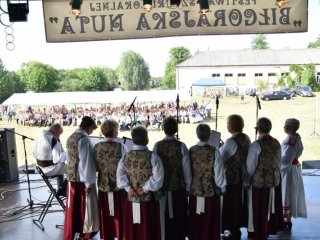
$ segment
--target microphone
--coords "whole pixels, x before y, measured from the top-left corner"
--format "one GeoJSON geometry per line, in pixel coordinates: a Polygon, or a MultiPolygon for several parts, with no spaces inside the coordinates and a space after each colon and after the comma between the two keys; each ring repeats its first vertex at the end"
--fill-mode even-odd
{"type": "Polygon", "coordinates": [[[259,109],[261,110],[261,106],[260,101],[258,96],[256,94],[256,101],[259,109]]]}
{"type": "Polygon", "coordinates": [[[128,112],[130,112],[134,105],[135,99],[136,101],[137,96],[136,96],[130,106],[128,110],[128,112]]]}
{"type": "Polygon", "coordinates": [[[178,110],[180,106],[179,105],[180,99],[179,98],[179,94],[177,94],[176,103],[176,107],[178,110]]]}
{"type": "Polygon", "coordinates": [[[220,96],[216,95],[216,109],[220,108],[219,107],[219,97],[220,96]]]}

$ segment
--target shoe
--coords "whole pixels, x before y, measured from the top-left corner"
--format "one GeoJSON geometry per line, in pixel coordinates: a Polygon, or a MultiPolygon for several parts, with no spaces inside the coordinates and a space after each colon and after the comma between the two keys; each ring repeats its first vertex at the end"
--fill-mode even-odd
{"type": "Polygon", "coordinates": [[[57,190],[57,195],[62,197],[66,197],[66,189],[65,188],[61,188],[57,190]]]}
{"type": "Polygon", "coordinates": [[[290,231],[291,231],[292,227],[292,222],[291,221],[289,222],[284,222],[284,229],[290,231]]]}
{"type": "Polygon", "coordinates": [[[225,230],[223,234],[221,234],[221,239],[226,239],[224,240],[231,239],[229,240],[233,239],[233,237],[230,231],[229,230],[225,230]]]}

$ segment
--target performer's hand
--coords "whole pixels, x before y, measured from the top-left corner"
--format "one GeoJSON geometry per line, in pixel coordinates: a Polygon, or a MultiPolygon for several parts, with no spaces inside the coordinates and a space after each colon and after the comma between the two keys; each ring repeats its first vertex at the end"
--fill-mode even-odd
{"type": "Polygon", "coordinates": [[[135,190],[134,189],[130,189],[128,192],[129,197],[137,197],[137,194],[135,190]]]}
{"type": "Polygon", "coordinates": [[[85,192],[87,196],[91,191],[91,188],[85,188],[85,192]]]}
{"type": "Polygon", "coordinates": [[[136,192],[137,192],[137,194],[141,196],[141,195],[145,194],[145,191],[144,193],[143,188],[138,188],[136,192]]]}
{"type": "Polygon", "coordinates": [[[226,191],[220,193],[221,196],[225,196],[226,195],[226,191]]]}
{"type": "Polygon", "coordinates": [[[219,148],[223,146],[224,145],[224,141],[220,139],[219,144],[219,148]]]}

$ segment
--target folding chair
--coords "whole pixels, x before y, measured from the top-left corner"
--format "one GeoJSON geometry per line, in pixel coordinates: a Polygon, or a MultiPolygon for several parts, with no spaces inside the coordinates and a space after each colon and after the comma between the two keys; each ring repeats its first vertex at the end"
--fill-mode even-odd
{"type": "MultiPolygon", "coordinates": [[[[48,177],[43,173],[42,169],[38,166],[36,166],[36,168],[38,172],[50,190],[50,193],[49,198],[48,198],[38,219],[34,219],[33,222],[35,224],[43,231],[44,231],[44,228],[42,223],[49,209],[52,205],[52,202],[54,198],[55,198],[63,209],[64,211],[65,209],[65,205],[62,199],[57,194],[57,192],[55,188],[53,188],[53,187],[49,180],[50,179],[58,177],[59,176],[54,176],[48,177]]],[[[56,225],[56,227],[60,227],[64,225],[56,225]]]]}

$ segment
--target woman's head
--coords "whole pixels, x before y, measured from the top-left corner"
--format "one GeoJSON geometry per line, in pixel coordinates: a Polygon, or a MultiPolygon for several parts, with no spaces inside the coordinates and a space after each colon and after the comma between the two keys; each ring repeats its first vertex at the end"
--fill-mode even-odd
{"type": "Polygon", "coordinates": [[[199,124],[196,129],[196,133],[199,140],[202,141],[206,142],[207,141],[210,139],[211,130],[209,125],[207,124],[202,124],[204,123],[200,124],[199,124]]]}
{"type": "Polygon", "coordinates": [[[80,128],[83,130],[89,135],[97,128],[97,126],[95,122],[92,118],[88,116],[84,116],[82,119],[81,123],[80,124],[80,128]]]}
{"type": "Polygon", "coordinates": [[[243,131],[244,126],[244,122],[243,118],[239,115],[235,114],[231,115],[230,115],[227,120],[227,128],[230,133],[241,132],[243,131]]]}
{"type": "Polygon", "coordinates": [[[136,126],[138,127],[134,127],[131,131],[131,136],[134,144],[139,145],[146,146],[148,143],[149,142],[147,129],[145,127],[141,126],[136,126]]]}
{"type": "Polygon", "coordinates": [[[166,135],[171,136],[173,136],[176,132],[177,134],[178,128],[178,123],[176,119],[172,117],[169,117],[165,118],[165,119],[163,123],[163,128],[166,135]]]}
{"type": "Polygon", "coordinates": [[[294,133],[299,129],[300,125],[300,124],[299,120],[298,120],[294,118],[290,118],[285,121],[284,130],[286,133],[291,134],[289,133],[294,133]]]}
{"type": "Polygon", "coordinates": [[[258,120],[256,124],[256,128],[259,133],[261,133],[266,134],[270,132],[272,128],[272,124],[270,120],[267,118],[263,117],[259,119],[258,120]]]}
{"type": "Polygon", "coordinates": [[[111,119],[112,120],[107,120],[102,123],[101,128],[101,133],[106,137],[113,138],[117,137],[118,133],[119,125],[116,121],[111,119]]]}

